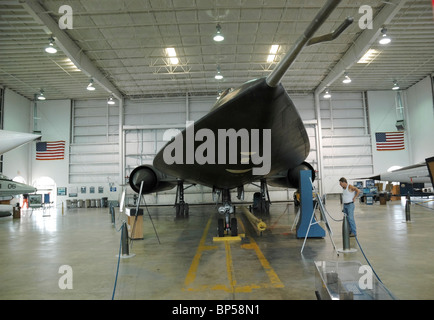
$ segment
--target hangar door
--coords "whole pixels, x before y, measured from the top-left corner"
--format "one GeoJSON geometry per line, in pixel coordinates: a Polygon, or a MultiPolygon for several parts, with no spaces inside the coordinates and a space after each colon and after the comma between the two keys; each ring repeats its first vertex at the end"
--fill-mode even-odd
{"type": "Polygon", "coordinates": [[[72,108],[72,117],[69,172],[69,183],[117,183],[119,180],[119,109],[118,105],[108,105],[106,100],[87,100],[83,101],[73,101],[72,108]]]}
{"type": "Polygon", "coordinates": [[[341,193],[342,190],[338,183],[339,177],[346,177],[350,183],[358,178],[372,175],[373,169],[371,138],[368,117],[368,110],[366,96],[364,92],[353,93],[349,92],[347,93],[333,93],[332,99],[322,99],[320,102],[321,124],[322,130],[321,148],[323,173],[322,173],[324,193],[341,193]]]}

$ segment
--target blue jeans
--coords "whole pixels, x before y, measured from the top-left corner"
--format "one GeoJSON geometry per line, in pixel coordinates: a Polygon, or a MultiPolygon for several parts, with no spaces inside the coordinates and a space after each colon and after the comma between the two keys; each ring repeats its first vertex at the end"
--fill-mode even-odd
{"type": "Polygon", "coordinates": [[[354,234],[354,235],[358,234],[356,232],[356,226],[354,216],[354,211],[355,207],[354,203],[350,203],[348,204],[344,204],[343,208],[343,212],[347,215],[348,222],[350,227],[350,233],[354,234]]]}

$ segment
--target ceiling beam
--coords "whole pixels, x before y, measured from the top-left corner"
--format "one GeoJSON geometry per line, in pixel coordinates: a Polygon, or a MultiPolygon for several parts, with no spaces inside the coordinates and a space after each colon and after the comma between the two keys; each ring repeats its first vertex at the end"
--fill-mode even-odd
{"type": "Polygon", "coordinates": [[[315,94],[319,94],[325,90],[328,87],[332,85],[334,81],[343,75],[343,73],[359,60],[379,37],[382,26],[390,23],[393,18],[405,4],[407,0],[389,0],[373,20],[373,29],[365,29],[362,33],[347,51],[342,58],[321,82],[315,90],[315,94]]]}
{"type": "Polygon", "coordinates": [[[57,46],[65,53],[76,66],[97,83],[109,93],[113,94],[113,96],[120,100],[122,99],[122,94],[102,73],[92,62],[89,58],[75,42],[69,37],[65,31],[61,29],[56,21],[51,18],[51,17],[38,1],[30,0],[20,0],[20,2],[27,11],[40,23],[46,27],[46,32],[50,34],[55,38],[57,46]]]}

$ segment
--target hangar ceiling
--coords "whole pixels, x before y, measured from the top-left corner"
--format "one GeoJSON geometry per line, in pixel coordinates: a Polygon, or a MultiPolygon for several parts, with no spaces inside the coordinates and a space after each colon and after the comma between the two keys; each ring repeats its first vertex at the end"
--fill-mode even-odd
{"type": "MultiPolygon", "coordinates": [[[[316,0],[103,0],[39,0],[10,0],[0,2],[0,84],[9,88],[30,99],[43,88],[46,99],[83,99],[109,97],[109,90],[130,98],[138,98],[147,96],[216,94],[220,90],[237,86],[250,79],[266,76],[301,34],[325,2],[316,0]],[[58,10],[61,5],[69,5],[73,11],[72,29],[60,29],[55,33],[44,17],[57,24],[65,13],[58,10]],[[178,65],[171,65],[165,51],[167,47],[175,48],[179,61],[178,65]],[[267,63],[270,47],[274,44],[280,45],[274,63],[267,63]],[[219,23],[226,40],[217,44],[212,38],[219,23]],[[56,54],[49,54],[44,51],[52,34],[55,39],[56,54]],[[96,90],[92,92],[86,90],[90,77],[94,77],[96,90]],[[86,67],[80,71],[69,58],[75,59],[86,67]],[[223,81],[214,79],[218,67],[224,77],[223,81]]],[[[356,20],[336,41],[306,47],[284,78],[283,83],[289,92],[311,93],[324,84],[337,91],[390,90],[395,79],[404,90],[434,72],[434,21],[432,3],[428,0],[387,1],[371,0],[344,0],[316,35],[332,32],[348,15],[356,20]],[[363,4],[372,7],[374,21],[388,9],[390,13],[383,21],[393,42],[386,46],[378,44],[381,29],[376,27],[367,38],[369,29],[360,29],[358,21],[363,14],[358,11],[363,4]],[[374,61],[362,64],[356,62],[365,52],[366,48],[377,50],[374,61]],[[342,72],[347,71],[353,82],[347,85],[342,83],[342,72]],[[335,78],[326,83],[334,72],[335,78]]]]}

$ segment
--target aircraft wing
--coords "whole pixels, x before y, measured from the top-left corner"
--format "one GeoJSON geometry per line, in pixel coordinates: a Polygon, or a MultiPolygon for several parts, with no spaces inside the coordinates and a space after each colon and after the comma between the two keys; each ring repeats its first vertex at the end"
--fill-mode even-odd
{"type": "Polygon", "coordinates": [[[37,189],[29,185],[23,184],[24,183],[19,183],[9,179],[2,175],[0,175],[0,198],[7,197],[11,197],[16,195],[29,193],[33,193],[37,191],[37,189]]]}
{"type": "Polygon", "coordinates": [[[16,132],[12,131],[0,130],[0,154],[2,154],[13,149],[26,143],[32,141],[41,137],[41,135],[32,134],[28,133],[16,132]]]}
{"type": "Polygon", "coordinates": [[[396,182],[405,183],[429,183],[433,181],[432,175],[434,171],[434,157],[430,157],[424,162],[404,167],[388,172],[381,173],[381,174],[365,178],[363,179],[372,179],[382,181],[396,182]],[[431,176],[428,169],[429,167],[431,171],[431,176]]]}

